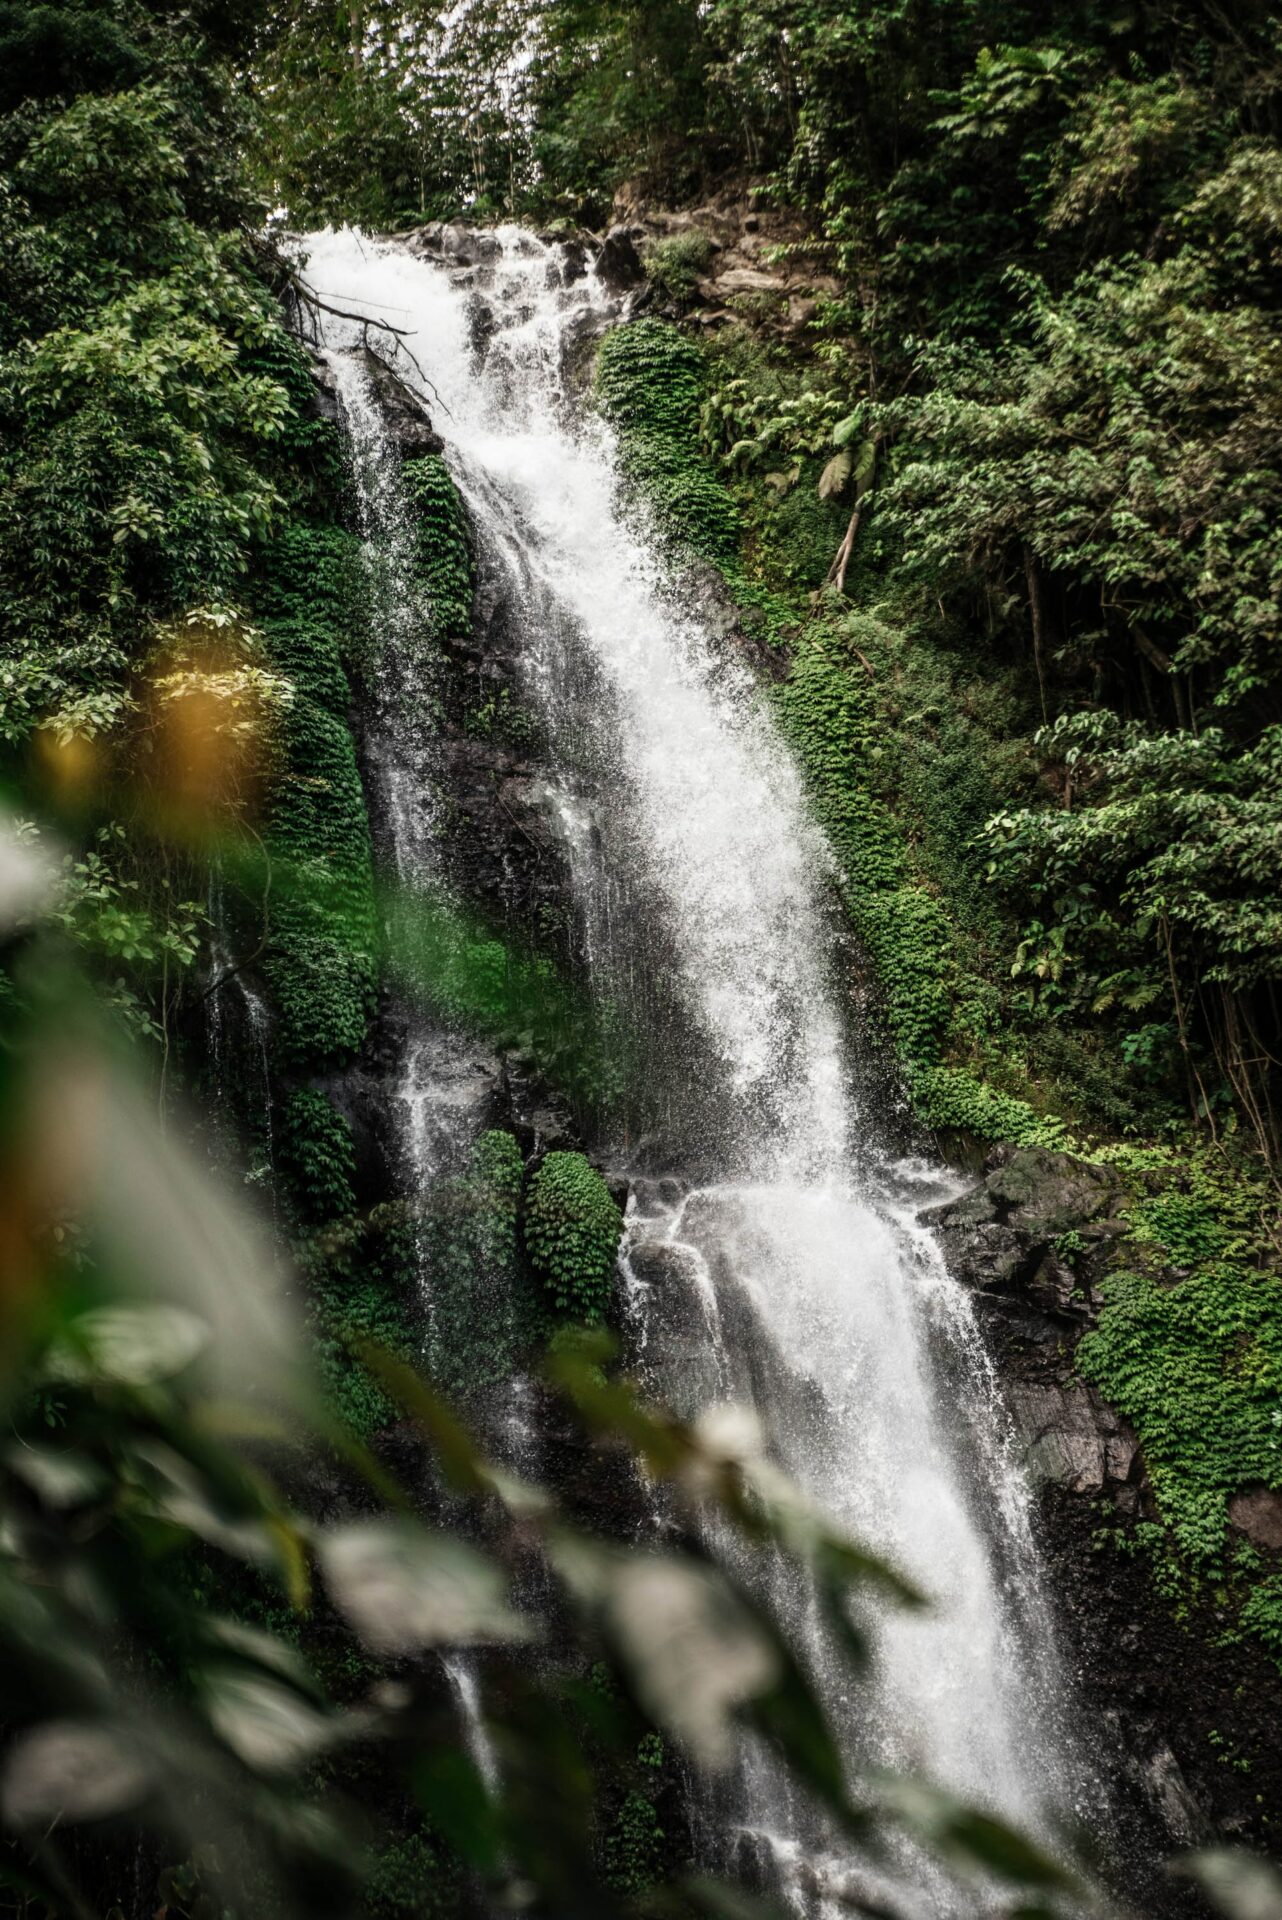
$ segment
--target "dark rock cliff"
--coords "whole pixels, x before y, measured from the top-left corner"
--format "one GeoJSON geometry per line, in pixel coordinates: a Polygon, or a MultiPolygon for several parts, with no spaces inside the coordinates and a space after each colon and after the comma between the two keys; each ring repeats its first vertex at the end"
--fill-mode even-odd
{"type": "MultiPolygon", "coordinates": [[[[1036,1490],[1038,1530],[1081,1717],[1113,1787],[1123,1847],[1137,1860],[1211,1841],[1275,1845],[1269,1814],[1282,1803],[1282,1762],[1274,1739],[1282,1689],[1277,1669],[1262,1649],[1229,1635],[1213,1594],[1172,1599],[1160,1592],[1138,1531],[1157,1514],[1137,1436],[1075,1368],[1077,1348],[1101,1310],[1100,1283],[1127,1257],[1126,1191],[1112,1170],[1044,1149],[1000,1146],[989,1155],[981,1183],[970,1193],[924,1216],[937,1232],[953,1272],[973,1293],[1036,1490]]],[[[1199,1911],[1177,1885],[1142,1873],[1138,1889],[1149,1912],[1199,1911]]],[[[1257,1542],[1278,1525],[1272,1498],[1235,1503],[1234,1524],[1257,1542]]]]}

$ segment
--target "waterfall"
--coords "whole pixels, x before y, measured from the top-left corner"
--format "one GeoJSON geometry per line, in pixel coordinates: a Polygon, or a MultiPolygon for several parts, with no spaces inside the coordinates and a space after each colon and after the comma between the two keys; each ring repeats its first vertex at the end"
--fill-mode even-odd
{"type": "MultiPolygon", "coordinates": [[[[575,401],[564,372],[570,346],[615,311],[611,293],[559,252],[514,229],[500,229],[475,265],[460,268],[343,231],[310,237],[308,278],[330,304],[394,320],[439,395],[449,463],[489,567],[521,615],[526,696],[543,721],[563,786],[559,804],[583,952],[599,996],[645,1017],[649,1108],[644,1146],[631,1148],[633,1181],[619,1283],[637,1360],[651,1386],[688,1414],[727,1400],[752,1407],[777,1458],[855,1537],[883,1553],[930,1598],[927,1612],[877,1611],[875,1679],[853,1684],[824,1634],[806,1583],[767,1569],[765,1579],[854,1762],[914,1771],[1044,1836],[1078,1795],[1023,1482],[969,1302],[916,1217],[940,1174],[885,1163],[876,1114],[856,1110],[842,1009],[832,979],[831,854],[807,811],[799,776],[747,671],[715,647],[635,505],[622,500],[611,431],[575,401]]],[[[746,1746],[739,1768],[706,1811],[710,1854],[752,1861],[801,1914],[836,1914],[843,1890],[891,1891],[904,1911],[935,1916],[977,1912],[977,1903],[908,1851],[873,1883],[794,1804],[769,1752],[746,1746]]],[[[356,339],[349,322],[325,320],[331,349],[356,339]]]]}

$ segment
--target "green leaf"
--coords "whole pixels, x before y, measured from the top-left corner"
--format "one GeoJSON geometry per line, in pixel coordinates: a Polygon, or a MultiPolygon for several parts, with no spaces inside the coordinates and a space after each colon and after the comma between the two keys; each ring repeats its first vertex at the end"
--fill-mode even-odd
{"type": "Polygon", "coordinates": [[[368,1647],[383,1654],[404,1653],[431,1646],[524,1641],[533,1637],[533,1623],[512,1611],[506,1599],[506,1580],[501,1570],[475,1548],[446,1534],[397,1519],[368,1519],[324,1530],[317,1540],[317,1554],[331,1598],[368,1647]]]}
{"type": "Polygon", "coordinates": [[[1175,1874],[1195,1880],[1218,1910],[1230,1920],[1282,1920],[1282,1876],[1275,1867],[1255,1855],[1235,1849],[1210,1849],[1182,1857],[1171,1863],[1169,1870],[1175,1874]]]}
{"type": "Polygon", "coordinates": [[[853,461],[852,452],[847,448],[833,455],[824,466],[818,484],[819,498],[824,501],[843,492],[852,471],[853,461]]]}
{"type": "Polygon", "coordinates": [[[49,1351],[45,1368],[52,1379],[80,1383],[102,1381],[131,1386],[147,1385],[179,1374],[209,1345],[210,1328],[203,1319],[184,1309],[165,1305],[98,1308],[75,1317],[49,1351]]]}

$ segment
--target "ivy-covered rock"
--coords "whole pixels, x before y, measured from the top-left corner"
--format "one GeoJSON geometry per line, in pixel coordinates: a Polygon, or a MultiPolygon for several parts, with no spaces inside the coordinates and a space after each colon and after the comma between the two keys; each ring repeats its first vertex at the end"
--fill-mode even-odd
{"type": "Polygon", "coordinates": [[[559,1311],[591,1324],[604,1318],[611,1303],[616,1254],[622,1229],[622,1216],[603,1179],[580,1152],[549,1152],[530,1183],[526,1201],[525,1244],[532,1265],[559,1311]]]}
{"type": "Polygon", "coordinates": [[[699,425],[707,372],[699,348],[672,325],[649,319],[616,329],[603,340],[596,366],[596,390],[605,414],[621,430],[624,473],[652,510],[660,530],[678,544],[708,559],[729,560],[737,550],[740,532],[738,512],[730,495],[702,452],[699,425]]]}
{"type": "Polygon", "coordinates": [[[310,1088],[299,1088],[287,1097],[280,1117],[278,1151],[280,1179],[287,1184],[299,1221],[307,1225],[343,1218],[355,1211],[355,1156],[351,1126],[324,1093],[310,1088]]]}
{"type": "Polygon", "coordinates": [[[262,599],[283,612],[266,623],[268,660],[289,678],[291,693],[276,739],[268,801],[267,847],[277,868],[266,906],[268,937],[262,964],[278,1019],[282,1059],[296,1068],[316,1068],[352,1057],[366,1039],[378,975],[378,935],[368,814],[350,722],[351,693],[343,657],[353,640],[353,610],[359,595],[356,551],[337,528],[294,526],[289,537],[267,551],[262,599]]]}

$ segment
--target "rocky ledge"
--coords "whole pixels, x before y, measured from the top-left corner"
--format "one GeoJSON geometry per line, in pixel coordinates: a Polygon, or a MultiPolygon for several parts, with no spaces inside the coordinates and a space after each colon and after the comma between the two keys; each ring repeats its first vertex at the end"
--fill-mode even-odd
{"type": "Polygon", "coordinates": [[[982,1185],[959,1200],[932,1210],[925,1218],[934,1225],[953,1273],[972,1290],[1002,1372],[1007,1400],[1035,1477],[1083,1494],[1107,1493],[1126,1514],[1139,1513],[1143,1467],[1136,1435],[1074,1370],[1073,1355],[1080,1336],[1095,1321],[1102,1303],[1099,1286],[1129,1230],[1118,1216],[1126,1196],[1112,1170],[1044,1149],[1001,1146],[989,1156],[982,1185]]]}

